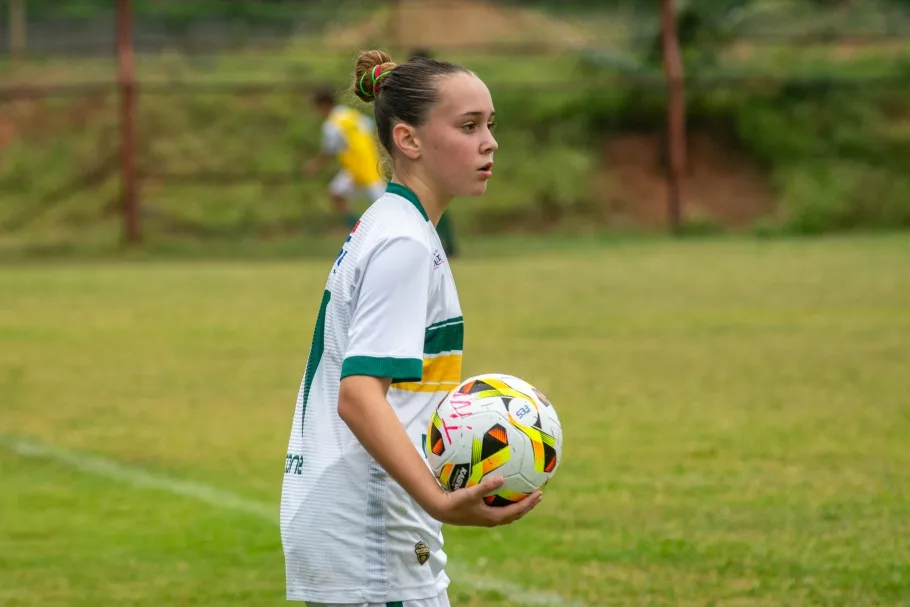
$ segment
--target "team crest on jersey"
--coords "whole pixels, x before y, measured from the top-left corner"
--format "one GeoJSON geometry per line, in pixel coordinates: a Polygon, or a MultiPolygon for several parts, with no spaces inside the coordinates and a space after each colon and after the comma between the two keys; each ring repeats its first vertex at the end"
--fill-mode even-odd
{"type": "Polygon", "coordinates": [[[434,269],[435,269],[442,265],[446,261],[442,254],[439,250],[434,250],[434,269]]]}
{"type": "Polygon", "coordinates": [[[430,550],[427,544],[423,541],[419,541],[415,546],[414,550],[418,561],[421,566],[426,563],[430,556],[430,550]]]}

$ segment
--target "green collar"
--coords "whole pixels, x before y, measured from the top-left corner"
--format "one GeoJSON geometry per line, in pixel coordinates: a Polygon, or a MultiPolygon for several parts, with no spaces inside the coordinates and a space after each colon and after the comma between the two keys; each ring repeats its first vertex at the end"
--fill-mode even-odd
{"type": "Polygon", "coordinates": [[[386,192],[398,195],[406,199],[414,205],[424,218],[425,220],[429,221],[429,218],[417,195],[411,190],[405,186],[394,182],[390,182],[387,187],[386,192]]]}

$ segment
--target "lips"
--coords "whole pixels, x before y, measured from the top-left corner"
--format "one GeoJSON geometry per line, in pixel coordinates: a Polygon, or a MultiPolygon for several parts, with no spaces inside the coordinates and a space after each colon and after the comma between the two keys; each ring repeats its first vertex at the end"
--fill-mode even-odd
{"type": "Polygon", "coordinates": [[[479,172],[483,178],[488,179],[492,176],[492,168],[494,164],[492,161],[485,164],[478,169],[478,173],[479,172]]]}

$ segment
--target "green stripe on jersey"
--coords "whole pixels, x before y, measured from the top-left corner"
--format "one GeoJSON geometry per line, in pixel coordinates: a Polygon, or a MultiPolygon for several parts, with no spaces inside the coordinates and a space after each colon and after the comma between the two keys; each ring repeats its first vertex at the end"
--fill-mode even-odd
{"type": "Polygon", "coordinates": [[[429,218],[422,204],[416,194],[412,190],[401,184],[390,182],[387,187],[386,191],[395,194],[404,198],[413,204],[421,214],[425,220],[429,221],[429,218]]]}
{"type": "Polygon", "coordinates": [[[399,601],[395,601],[393,602],[388,602],[386,603],[386,607],[403,607],[403,602],[399,601]]]}
{"type": "Polygon", "coordinates": [[[386,357],[353,356],[345,359],[342,365],[341,378],[354,375],[361,375],[384,378],[389,378],[394,382],[416,382],[422,380],[423,361],[419,359],[405,359],[386,357]]]}
{"type": "Polygon", "coordinates": [[[325,289],[322,299],[314,330],[314,334],[309,354],[305,373],[303,389],[301,413],[301,429],[305,418],[306,410],[309,393],[319,364],[324,353],[325,333],[325,320],[327,308],[331,298],[331,292],[325,289]]]}
{"type": "Polygon", "coordinates": [[[430,325],[426,328],[427,331],[445,325],[457,323],[462,322],[463,324],[463,316],[459,316],[455,317],[449,319],[437,322],[430,325]]]}
{"type": "Polygon", "coordinates": [[[439,354],[443,352],[457,351],[459,352],[463,350],[464,335],[464,324],[460,319],[454,319],[448,324],[444,324],[438,323],[425,330],[424,347],[424,354],[439,354]]]}

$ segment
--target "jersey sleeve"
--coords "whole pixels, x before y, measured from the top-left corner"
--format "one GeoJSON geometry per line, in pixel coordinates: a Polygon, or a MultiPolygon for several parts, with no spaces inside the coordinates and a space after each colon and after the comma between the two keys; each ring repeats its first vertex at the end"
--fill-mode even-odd
{"type": "Polygon", "coordinates": [[[344,137],[338,128],[330,122],[326,121],[322,127],[322,139],[321,150],[324,155],[336,155],[343,151],[345,147],[344,137]]]}
{"type": "Polygon", "coordinates": [[[422,243],[412,238],[398,237],[384,242],[377,247],[367,261],[358,295],[353,304],[348,346],[342,366],[341,378],[357,374],[390,379],[394,382],[413,382],[422,380],[424,338],[427,313],[429,284],[432,267],[431,255],[422,243]]]}

